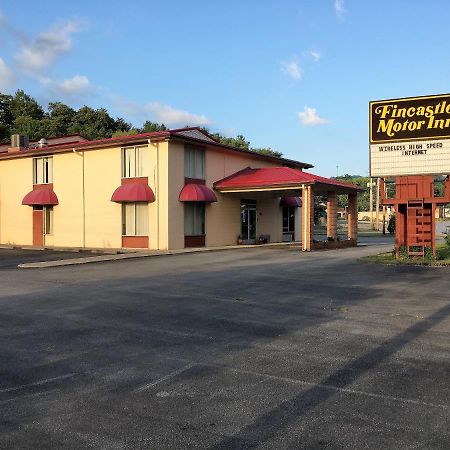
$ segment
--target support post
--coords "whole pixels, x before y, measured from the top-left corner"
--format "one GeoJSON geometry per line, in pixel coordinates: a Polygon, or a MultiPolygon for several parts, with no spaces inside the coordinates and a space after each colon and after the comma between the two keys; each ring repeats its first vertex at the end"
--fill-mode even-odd
{"type": "Polygon", "coordinates": [[[348,239],[357,241],[357,216],[358,218],[357,211],[357,194],[348,194],[348,206],[347,211],[348,211],[347,215],[348,225],[348,239]]]}
{"type": "Polygon", "coordinates": [[[312,186],[304,186],[302,189],[302,209],[303,213],[302,228],[302,251],[311,251],[313,242],[314,215],[314,195],[312,186]]]}
{"type": "Polygon", "coordinates": [[[331,237],[333,240],[337,241],[337,199],[336,192],[332,191],[328,191],[327,196],[327,237],[331,237]]]}
{"type": "Polygon", "coordinates": [[[376,187],[376,215],[375,219],[376,225],[376,230],[378,231],[380,230],[379,223],[379,218],[380,198],[380,178],[377,178],[376,187]]]}
{"type": "Polygon", "coordinates": [[[372,230],[374,229],[373,216],[373,179],[371,178],[369,178],[369,205],[370,225],[370,229],[372,230]]]}

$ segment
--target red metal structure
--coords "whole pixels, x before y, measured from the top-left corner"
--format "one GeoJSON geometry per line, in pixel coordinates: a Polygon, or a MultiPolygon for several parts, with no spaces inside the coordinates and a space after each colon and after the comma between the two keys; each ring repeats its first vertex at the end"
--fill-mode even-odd
{"type": "Polygon", "coordinates": [[[434,175],[419,176],[415,175],[413,176],[400,176],[395,178],[395,198],[388,198],[386,195],[385,179],[380,180],[381,197],[383,205],[391,205],[395,207],[396,217],[396,254],[399,258],[400,247],[405,247],[408,255],[417,256],[425,256],[425,251],[427,247],[431,247],[434,256],[436,252],[435,243],[435,211],[438,204],[450,203],[450,180],[448,175],[444,183],[444,197],[435,197],[434,175]]]}

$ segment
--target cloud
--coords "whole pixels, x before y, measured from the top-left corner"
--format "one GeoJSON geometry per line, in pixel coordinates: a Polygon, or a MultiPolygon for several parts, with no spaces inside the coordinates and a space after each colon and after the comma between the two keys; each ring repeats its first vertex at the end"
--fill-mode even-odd
{"type": "Polygon", "coordinates": [[[283,62],[282,64],[282,68],[283,72],[290,76],[292,79],[296,80],[300,80],[302,77],[302,70],[298,62],[292,61],[290,62],[283,62]]]}
{"type": "Polygon", "coordinates": [[[298,112],[298,116],[300,121],[302,125],[307,126],[314,126],[326,124],[330,122],[329,120],[320,117],[318,114],[316,109],[305,106],[304,111],[300,112],[298,112]]]}
{"type": "Polygon", "coordinates": [[[39,79],[40,83],[55,92],[66,97],[78,96],[82,96],[92,91],[93,87],[89,80],[86,76],[82,75],[76,75],[71,78],[65,79],[61,81],[54,80],[47,77],[40,77],[39,79]]]}
{"type": "Polygon", "coordinates": [[[133,116],[145,120],[150,118],[156,121],[169,126],[178,125],[206,126],[212,122],[204,115],[195,114],[179,109],[177,109],[169,105],[156,102],[150,102],[142,105],[132,102],[116,99],[117,107],[121,112],[123,114],[133,116]]]}
{"type": "Polygon", "coordinates": [[[0,56],[0,91],[5,91],[12,87],[15,81],[15,76],[13,72],[6,64],[2,58],[0,56]]]}
{"type": "Polygon", "coordinates": [[[41,72],[48,68],[61,56],[71,51],[72,47],[71,35],[81,29],[81,22],[78,20],[69,20],[64,22],[59,23],[51,29],[38,34],[35,38],[26,42],[22,43],[21,47],[16,55],[16,60],[22,69],[28,73],[41,72]]]}
{"type": "Polygon", "coordinates": [[[321,59],[321,55],[320,52],[312,50],[309,53],[309,54],[313,59],[315,61],[319,61],[321,59]]]}
{"type": "Polygon", "coordinates": [[[344,0],[334,0],[334,7],[336,15],[338,19],[343,20],[346,11],[344,5],[344,0]]]}

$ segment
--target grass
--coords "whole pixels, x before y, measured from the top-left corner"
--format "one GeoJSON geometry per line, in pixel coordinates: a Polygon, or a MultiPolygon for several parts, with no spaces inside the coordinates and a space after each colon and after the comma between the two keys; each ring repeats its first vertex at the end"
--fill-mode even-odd
{"type": "Polygon", "coordinates": [[[397,260],[393,251],[385,253],[363,257],[362,260],[374,263],[392,265],[415,265],[438,266],[450,266],[450,246],[443,244],[436,245],[436,257],[433,259],[427,259],[419,257],[402,258],[397,260]]]}

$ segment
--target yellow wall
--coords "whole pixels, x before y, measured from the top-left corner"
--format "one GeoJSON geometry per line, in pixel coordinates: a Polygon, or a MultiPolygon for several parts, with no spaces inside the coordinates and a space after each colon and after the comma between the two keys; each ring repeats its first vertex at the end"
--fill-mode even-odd
{"type": "Polygon", "coordinates": [[[167,248],[171,249],[184,248],[184,203],[179,201],[179,195],[184,185],[184,143],[171,143],[168,147],[168,157],[167,161],[168,173],[168,177],[167,184],[163,187],[167,192],[167,208],[164,204],[165,213],[167,214],[168,245],[167,248]]]}
{"type": "Polygon", "coordinates": [[[121,238],[121,205],[110,201],[112,195],[114,191],[121,183],[121,152],[120,147],[85,152],[85,243],[86,247],[109,248],[121,248],[121,238]]]}
{"type": "Polygon", "coordinates": [[[10,245],[32,245],[32,207],[23,205],[21,203],[25,195],[32,190],[32,158],[16,159],[2,161],[0,165],[0,243],[10,245]]]}
{"type": "Polygon", "coordinates": [[[54,191],[58,197],[59,205],[55,206],[53,210],[53,236],[45,236],[45,245],[51,245],[59,247],[83,247],[83,154],[72,153],[53,155],[53,185],[54,191]]]}
{"type": "MultiPolygon", "coordinates": [[[[206,221],[207,232],[206,241],[206,246],[213,246],[236,245],[237,239],[240,234],[240,206],[241,198],[257,199],[257,235],[264,234],[270,234],[272,242],[281,241],[282,229],[282,212],[279,206],[279,198],[263,198],[258,195],[257,197],[251,194],[224,194],[216,193],[218,202],[207,206],[206,211],[207,216],[206,221]]],[[[247,167],[256,168],[273,167],[278,164],[255,159],[249,156],[220,151],[208,148],[206,152],[206,183],[208,187],[212,188],[214,182],[219,180],[247,167]]]]}

